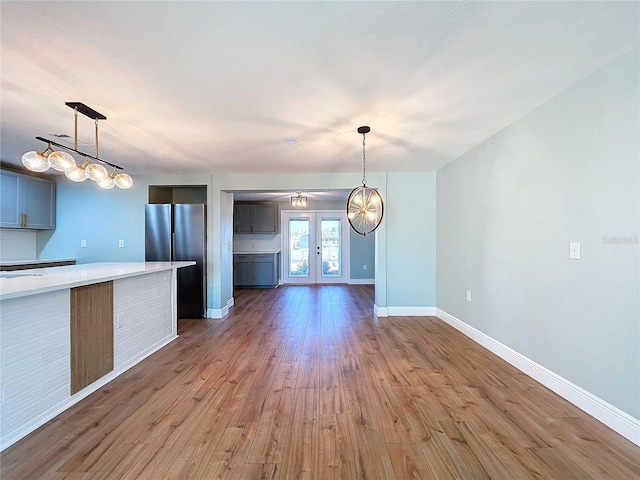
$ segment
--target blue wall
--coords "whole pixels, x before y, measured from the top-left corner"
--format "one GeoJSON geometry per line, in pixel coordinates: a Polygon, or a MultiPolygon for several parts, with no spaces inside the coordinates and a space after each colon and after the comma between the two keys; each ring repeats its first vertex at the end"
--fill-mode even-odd
{"type": "Polygon", "coordinates": [[[144,206],[147,196],[146,185],[138,183],[128,190],[121,190],[116,187],[111,190],[102,190],[93,182],[88,180],[82,183],[75,183],[68,180],[63,176],[56,176],[57,184],[57,220],[56,229],[52,231],[40,231],[37,235],[37,248],[38,258],[76,258],[79,263],[114,261],[144,261],[144,206]],[[124,248],[118,248],[118,240],[124,240],[124,248]],[[86,248],[80,247],[82,239],[86,240],[86,248]]]}

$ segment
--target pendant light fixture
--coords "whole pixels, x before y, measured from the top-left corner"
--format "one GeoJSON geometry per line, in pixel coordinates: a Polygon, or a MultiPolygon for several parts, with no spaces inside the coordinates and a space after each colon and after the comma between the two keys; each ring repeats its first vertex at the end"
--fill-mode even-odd
{"type": "Polygon", "coordinates": [[[74,147],[71,148],[41,137],[34,137],[38,140],[48,144],[47,149],[42,152],[32,151],[25,153],[22,157],[22,164],[31,171],[42,172],[50,168],[65,173],[66,177],[75,182],[82,182],[88,178],[98,183],[101,188],[111,188],[115,185],[122,189],[130,188],[133,184],[133,179],[127,174],[117,172],[123,168],[99,158],[98,141],[98,120],[105,120],[107,117],[80,102],[65,102],[67,106],[74,109],[74,120],[75,126],[74,147]],[[95,156],[80,152],[77,147],[78,137],[78,113],[81,113],[95,121],[95,156]],[[75,153],[84,156],[84,162],[78,167],[74,158],[69,152],[75,153]],[[104,165],[112,166],[114,170],[110,175],[104,165]],[[63,150],[53,150],[51,145],[63,150]]]}
{"type": "Polygon", "coordinates": [[[370,126],[361,126],[357,130],[362,136],[362,186],[355,187],[347,199],[347,217],[352,229],[357,233],[364,236],[376,230],[380,224],[383,216],[383,199],[376,189],[367,186],[366,181],[366,173],[365,138],[366,134],[370,132],[370,126]]]}
{"type": "Polygon", "coordinates": [[[291,205],[294,207],[299,208],[306,207],[307,205],[307,197],[301,195],[302,192],[295,192],[298,194],[295,196],[291,196],[291,205]]]}

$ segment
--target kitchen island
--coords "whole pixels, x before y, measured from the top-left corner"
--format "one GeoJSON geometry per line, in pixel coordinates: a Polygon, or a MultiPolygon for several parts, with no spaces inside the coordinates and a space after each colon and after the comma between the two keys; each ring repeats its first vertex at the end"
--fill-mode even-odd
{"type": "Polygon", "coordinates": [[[0,450],[12,444],[139,362],[177,337],[176,269],[195,264],[188,262],[140,262],[84,264],[7,272],[0,272],[0,450]]]}

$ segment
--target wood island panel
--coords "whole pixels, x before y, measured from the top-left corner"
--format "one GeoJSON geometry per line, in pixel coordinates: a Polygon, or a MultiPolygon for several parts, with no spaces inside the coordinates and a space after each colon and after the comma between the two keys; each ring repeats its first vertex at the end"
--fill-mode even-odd
{"type": "Polygon", "coordinates": [[[70,298],[71,330],[71,394],[76,393],[113,370],[114,364],[113,282],[109,281],[78,287],[72,288],[70,298]]]}

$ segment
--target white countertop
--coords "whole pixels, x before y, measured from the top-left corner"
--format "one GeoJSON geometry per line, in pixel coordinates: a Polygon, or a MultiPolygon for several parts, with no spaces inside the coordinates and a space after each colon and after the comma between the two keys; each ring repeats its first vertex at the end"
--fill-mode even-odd
{"type": "Polygon", "coordinates": [[[0,272],[0,300],[15,298],[85,285],[113,280],[167,270],[196,265],[194,261],[185,261],[181,262],[124,262],[84,264],[4,272],[0,272]]]}
{"type": "Polygon", "coordinates": [[[280,250],[264,250],[260,251],[234,251],[233,254],[273,254],[280,253],[280,250]]]}

